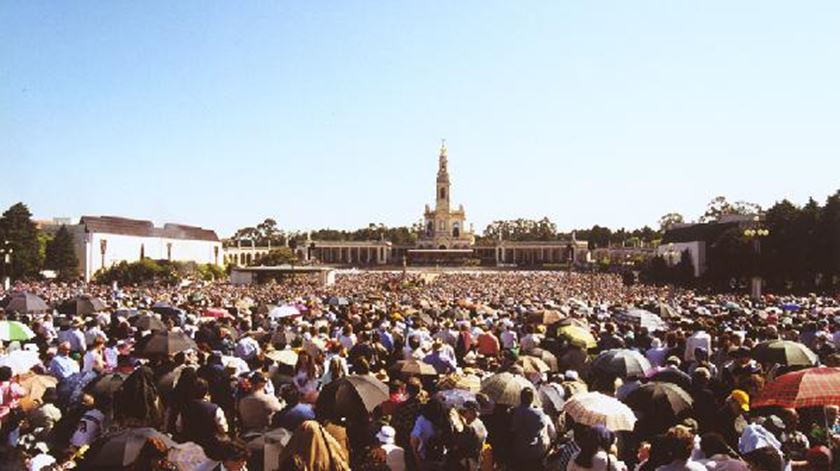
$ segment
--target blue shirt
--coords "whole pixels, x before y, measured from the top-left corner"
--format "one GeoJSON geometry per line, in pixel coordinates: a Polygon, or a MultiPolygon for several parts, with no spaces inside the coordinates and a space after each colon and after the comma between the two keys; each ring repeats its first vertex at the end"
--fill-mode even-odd
{"type": "Polygon", "coordinates": [[[51,361],[49,367],[49,371],[51,374],[59,379],[64,379],[75,373],[79,373],[80,369],[78,362],[68,356],[56,355],[51,361]]]}

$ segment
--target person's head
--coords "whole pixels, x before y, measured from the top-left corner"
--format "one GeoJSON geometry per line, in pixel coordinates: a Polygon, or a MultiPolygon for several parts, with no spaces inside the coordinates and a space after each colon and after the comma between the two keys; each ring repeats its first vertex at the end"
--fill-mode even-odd
{"type": "Polygon", "coordinates": [[[690,458],[694,445],[694,435],[689,428],[681,425],[670,428],[667,435],[670,450],[673,460],[686,461],[690,458]]]}
{"type": "Polygon", "coordinates": [[[479,416],[480,407],[477,401],[471,400],[467,400],[464,404],[460,411],[465,423],[470,424],[479,416]]]}
{"type": "Polygon", "coordinates": [[[520,396],[520,405],[522,406],[529,407],[533,404],[535,396],[533,388],[528,387],[521,389],[520,396]]]}
{"type": "Polygon", "coordinates": [[[415,377],[410,377],[406,385],[406,391],[409,397],[415,397],[419,395],[422,390],[422,384],[419,378],[415,377]]]}
{"type": "Polygon", "coordinates": [[[702,435],[701,440],[701,450],[707,458],[717,455],[727,455],[735,457],[737,456],[731,448],[727,444],[725,440],[721,434],[715,432],[711,432],[702,435]]]}
{"type": "Polygon", "coordinates": [[[198,378],[195,383],[194,394],[193,399],[202,399],[208,395],[209,389],[209,385],[207,381],[203,378],[198,378]]]}
{"type": "Polygon", "coordinates": [[[784,461],[781,455],[776,449],[770,446],[760,448],[756,449],[742,456],[744,460],[748,465],[751,471],[783,471],[785,467],[784,461]]]}
{"type": "Polygon", "coordinates": [[[65,356],[69,355],[69,354],[71,350],[71,346],[70,342],[66,341],[59,343],[57,349],[59,355],[65,356]]]}
{"type": "Polygon", "coordinates": [[[727,398],[726,403],[729,406],[733,413],[739,414],[749,412],[750,399],[748,394],[742,390],[737,389],[732,391],[727,398]]]}
{"type": "Polygon", "coordinates": [[[600,424],[593,427],[588,427],[582,430],[583,433],[575,433],[575,440],[581,449],[575,461],[576,464],[585,468],[591,468],[593,457],[600,451],[609,451],[615,440],[615,435],[610,431],[600,424]]]}
{"type": "Polygon", "coordinates": [[[249,380],[252,386],[253,392],[262,392],[267,383],[265,376],[259,371],[255,371],[249,376],[249,380]]]}
{"type": "Polygon", "coordinates": [[[825,407],[825,411],[826,421],[830,424],[835,424],[840,414],[840,406],[831,405],[825,407]]]}
{"type": "Polygon", "coordinates": [[[384,424],[376,435],[377,440],[384,445],[393,445],[395,441],[396,433],[395,429],[392,427],[384,424]]]}
{"type": "Polygon", "coordinates": [[[13,376],[13,372],[11,368],[7,366],[0,366],[0,382],[4,382],[9,381],[12,377],[13,376]]]}
{"type": "Polygon", "coordinates": [[[394,395],[403,393],[405,390],[405,383],[399,380],[393,380],[389,385],[389,394],[394,395]]]}
{"type": "Polygon", "coordinates": [[[808,469],[814,471],[829,471],[832,465],[833,459],[831,450],[824,446],[814,446],[807,451],[806,458],[808,465],[808,469]]]}
{"type": "Polygon", "coordinates": [[[241,440],[234,440],[232,441],[225,441],[221,443],[220,448],[221,460],[226,470],[237,471],[244,469],[249,455],[247,447],[241,440]]]}

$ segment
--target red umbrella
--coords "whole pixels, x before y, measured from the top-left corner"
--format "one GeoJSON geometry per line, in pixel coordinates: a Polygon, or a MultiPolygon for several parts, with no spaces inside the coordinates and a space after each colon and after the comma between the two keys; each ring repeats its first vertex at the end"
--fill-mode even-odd
{"type": "Polygon", "coordinates": [[[840,405],[840,368],[816,367],[793,372],[782,375],[766,385],[758,395],[751,403],[752,408],[775,406],[786,408],[799,408],[832,405],[840,405]]]}
{"type": "Polygon", "coordinates": [[[221,318],[226,317],[232,317],[230,313],[226,310],[221,308],[208,308],[202,313],[203,317],[221,318]]]}

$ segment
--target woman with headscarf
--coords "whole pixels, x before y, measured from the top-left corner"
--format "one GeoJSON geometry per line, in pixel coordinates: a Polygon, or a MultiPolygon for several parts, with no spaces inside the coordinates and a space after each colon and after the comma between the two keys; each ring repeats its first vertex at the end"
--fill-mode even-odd
{"type": "Polygon", "coordinates": [[[318,422],[310,420],[302,423],[281,453],[279,461],[281,471],[341,471],[350,470],[349,459],[336,439],[322,426],[318,422]]]}

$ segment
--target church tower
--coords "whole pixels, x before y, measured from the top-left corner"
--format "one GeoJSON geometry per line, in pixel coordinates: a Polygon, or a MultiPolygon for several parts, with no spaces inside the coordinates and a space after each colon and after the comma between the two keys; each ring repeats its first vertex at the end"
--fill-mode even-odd
{"type": "Polygon", "coordinates": [[[436,181],[436,201],[434,209],[426,205],[423,228],[418,245],[422,248],[441,250],[470,248],[474,242],[474,236],[471,228],[466,228],[466,219],[463,205],[453,210],[451,204],[451,184],[448,171],[448,150],[444,139],[438,154],[438,169],[436,181]]]}
{"type": "Polygon", "coordinates": [[[441,146],[439,156],[439,166],[436,183],[437,190],[436,205],[436,212],[449,212],[450,206],[450,183],[448,171],[448,160],[447,149],[445,140],[443,140],[441,146]]]}

